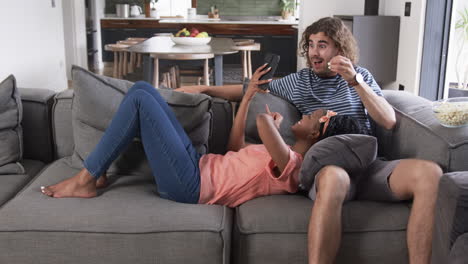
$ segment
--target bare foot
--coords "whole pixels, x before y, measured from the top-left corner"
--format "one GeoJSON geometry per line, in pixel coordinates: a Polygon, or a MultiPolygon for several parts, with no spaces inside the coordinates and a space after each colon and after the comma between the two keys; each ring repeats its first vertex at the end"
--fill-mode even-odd
{"type": "Polygon", "coordinates": [[[97,179],[96,184],[96,188],[98,189],[107,187],[108,182],[107,179],[107,175],[105,172],[102,176],[97,179]]]}
{"type": "Polygon", "coordinates": [[[86,169],[82,169],[79,173],[68,179],[53,185],[45,187],[41,186],[42,193],[51,197],[58,198],[68,197],[91,198],[97,196],[96,185],[96,180],[86,169]]]}

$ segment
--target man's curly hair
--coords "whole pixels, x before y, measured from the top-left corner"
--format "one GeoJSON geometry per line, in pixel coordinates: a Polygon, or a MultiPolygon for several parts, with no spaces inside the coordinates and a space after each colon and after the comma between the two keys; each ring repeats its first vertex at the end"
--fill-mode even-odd
{"type": "Polygon", "coordinates": [[[341,55],[350,59],[353,64],[356,65],[358,61],[359,53],[356,41],[350,30],[345,26],[341,19],[332,17],[324,17],[315,22],[311,25],[307,27],[303,33],[300,45],[301,49],[300,55],[307,58],[308,67],[311,67],[308,57],[309,42],[309,38],[311,34],[317,34],[323,32],[327,36],[334,41],[334,43],[338,49],[341,53],[341,55]]]}

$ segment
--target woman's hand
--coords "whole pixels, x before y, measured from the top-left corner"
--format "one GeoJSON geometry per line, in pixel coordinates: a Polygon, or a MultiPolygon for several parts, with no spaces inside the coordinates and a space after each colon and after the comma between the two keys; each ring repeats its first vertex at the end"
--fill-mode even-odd
{"type": "Polygon", "coordinates": [[[265,74],[272,69],[271,68],[271,67],[266,68],[267,64],[265,64],[256,69],[256,70],[253,74],[246,91],[244,96],[247,96],[249,100],[250,99],[258,92],[263,93],[267,93],[270,91],[259,88],[259,85],[270,83],[272,79],[264,80],[258,80],[265,74]]]}
{"type": "Polygon", "coordinates": [[[276,112],[271,112],[267,104],[266,105],[266,113],[270,116],[271,116],[274,122],[275,127],[279,130],[281,124],[283,120],[283,117],[280,113],[276,112]]]}
{"type": "Polygon", "coordinates": [[[330,70],[337,73],[343,77],[343,79],[347,81],[348,83],[353,81],[356,74],[356,72],[352,63],[351,60],[343,56],[339,55],[334,57],[330,60],[330,61],[328,66],[330,70]]]}

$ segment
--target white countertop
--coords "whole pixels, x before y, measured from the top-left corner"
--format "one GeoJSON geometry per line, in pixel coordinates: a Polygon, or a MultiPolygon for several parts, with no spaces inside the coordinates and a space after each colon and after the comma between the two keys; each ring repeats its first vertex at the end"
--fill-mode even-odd
{"type": "Polygon", "coordinates": [[[164,24],[178,24],[182,23],[203,24],[255,24],[262,25],[260,24],[271,25],[297,25],[299,21],[293,20],[270,19],[252,20],[245,20],[223,19],[224,18],[218,19],[210,19],[205,16],[199,16],[195,19],[177,18],[165,18],[161,19],[151,18],[146,18],[143,14],[138,17],[129,17],[127,18],[117,17],[114,15],[105,15],[107,16],[101,19],[124,20],[159,20],[159,23],[164,24]]]}

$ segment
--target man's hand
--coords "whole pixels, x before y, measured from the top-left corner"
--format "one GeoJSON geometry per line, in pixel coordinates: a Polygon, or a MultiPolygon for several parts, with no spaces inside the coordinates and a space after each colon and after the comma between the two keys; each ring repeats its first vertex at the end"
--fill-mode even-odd
{"type": "Polygon", "coordinates": [[[283,116],[280,113],[276,112],[271,112],[267,104],[266,105],[266,113],[273,118],[274,124],[277,129],[279,129],[281,124],[283,120],[283,116]]]}
{"type": "Polygon", "coordinates": [[[245,96],[247,96],[249,100],[250,99],[258,92],[262,93],[266,93],[270,92],[268,90],[264,90],[259,88],[259,85],[264,84],[271,82],[271,79],[267,80],[258,80],[265,74],[272,69],[271,68],[271,67],[266,68],[267,64],[265,64],[256,69],[256,70],[253,74],[248,86],[247,91],[246,89],[245,96]]]}
{"type": "Polygon", "coordinates": [[[330,70],[337,73],[342,76],[344,80],[348,82],[352,82],[353,81],[356,74],[356,72],[350,59],[340,55],[333,57],[330,61],[328,66],[330,70]]]}
{"type": "Polygon", "coordinates": [[[208,90],[208,86],[202,85],[192,85],[190,86],[185,86],[175,89],[175,91],[187,93],[204,93],[208,90]]]}

